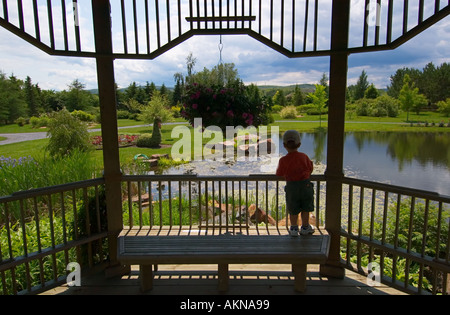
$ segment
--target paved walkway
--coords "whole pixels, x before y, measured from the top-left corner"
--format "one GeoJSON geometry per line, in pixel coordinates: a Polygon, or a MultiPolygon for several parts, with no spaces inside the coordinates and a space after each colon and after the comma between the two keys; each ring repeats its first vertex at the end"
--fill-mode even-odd
{"type": "MultiPolygon", "coordinates": [[[[0,134],[0,137],[4,137],[8,139],[1,141],[0,140],[0,145],[3,145],[28,141],[43,139],[47,137],[47,132],[33,132],[31,133],[22,133],[4,134],[0,134]]],[[[138,128],[139,127],[150,127],[153,125],[151,124],[149,125],[141,125],[129,126],[119,127],[118,129],[138,128]]],[[[97,132],[102,130],[98,128],[94,129],[87,130],[90,132],[97,132]]]]}

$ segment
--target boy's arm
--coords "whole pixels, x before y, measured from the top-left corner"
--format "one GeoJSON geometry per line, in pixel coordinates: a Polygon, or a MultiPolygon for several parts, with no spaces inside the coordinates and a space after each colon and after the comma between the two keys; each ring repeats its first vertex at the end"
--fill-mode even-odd
{"type": "Polygon", "coordinates": [[[284,172],[282,167],[282,163],[281,160],[280,160],[277,167],[276,174],[278,176],[284,176],[284,172]]]}

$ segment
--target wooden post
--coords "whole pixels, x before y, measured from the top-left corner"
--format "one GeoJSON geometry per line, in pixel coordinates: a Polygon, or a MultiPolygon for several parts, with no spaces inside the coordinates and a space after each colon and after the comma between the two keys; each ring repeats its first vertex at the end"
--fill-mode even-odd
{"type": "Polygon", "coordinates": [[[220,292],[224,292],[228,291],[229,277],[229,273],[228,275],[229,269],[229,265],[227,264],[218,264],[218,280],[219,284],[218,285],[218,289],[220,292]]]}
{"type": "Polygon", "coordinates": [[[109,257],[111,266],[118,265],[117,258],[117,238],[123,226],[121,206],[121,182],[122,176],[120,168],[118,140],[118,135],[114,70],[114,60],[112,56],[112,41],[111,26],[110,5],[108,0],[92,0],[96,54],[98,84],[103,144],[104,175],[106,191],[107,216],[109,236],[109,257]]]}
{"type": "Polygon", "coordinates": [[[346,50],[348,46],[350,6],[350,0],[334,0],[332,11],[332,27],[331,50],[333,51],[330,58],[330,85],[329,94],[328,135],[327,168],[325,173],[327,180],[326,209],[325,226],[330,236],[330,248],[329,257],[326,264],[322,265],[320,270],[322,275],[342,278],[345,273],[344,268],[340,266],[340,240],[342,192],[344,144],[345,116],[345,101],[347,82],[348,58],[348,54],[346,50]]]}

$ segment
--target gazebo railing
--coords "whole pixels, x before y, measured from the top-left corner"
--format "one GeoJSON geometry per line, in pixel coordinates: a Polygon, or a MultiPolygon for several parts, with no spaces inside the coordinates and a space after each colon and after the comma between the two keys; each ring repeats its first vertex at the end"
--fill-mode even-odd
{"type": "Polygon", "coordinates": [[[106,219],[106,208],[104,204],[104,179],[94,179],[86,181],[39,189],[19,192],[9,196],[0,197],[0,294],[5,295],[35,293],[43,291],[66,282],[69,272],[84,273],[107,260],[106,242],[107,236],[106,219]]]}
{"type": "Polygon", "coordinates": [[[341,247],[343,263],[346,268],[367,276],[376,283],[381,282],[410,293],[441,293],[448,294],[450,290],[450,266],[449,262],[450,240],[450,197],[428,192],[349,178],[344,178],[344,187],[342,216],[341,247]]]}
{"type": "MultiPolygon", "coordinates": [[[[170,227],[172,229],[185,227],[208,230],[212,233],[222,230],[238,229],[243,230],[254,229],[261,233],[273,231],[284,233],[288,225],[285,206],[284,193],[284,186],[278,177],[274,175],[223,176],[160,175],[162,176],[124,176],[126,195],[124,205],[124,225],[131,227],[139,227],[148,226],[154,228],[170,227]]],[[[314,222],[317,226],[323,223],[325,207],[325,194],[326,188],[324,175],[315,175],[311,178],[316,189],[314,222]]]]}
{"type": "MultiPolygon", "coordinates": [[[[367,276],[368,281],[380,282],[410,293],[429,294],[448,294],[450,269],[449,254],[450,197],[428,192],[344,177],[343,185],[340,247],[343,267],[367,276]]],[[[76,263],[80,266],[83,276],[107,265],[109,251],[103,178],[18,193],[0,198],[0,291],[3,295],[36,293],[66,282],[76,263]]],[[[286,234],[287,220],[284,197],[284,183],[275,175],[235,176],[151,175],[129,175],[122,178],[122,199],[123,225],[137,229],[146,228],[172,233],[205,231],[209,233],[221,233],[232,231],[237,233],[286,234]]],[[[315,225],[326,227],[325,216],[326,176],[315,175],[311,178],[315,186],[315,225]]]]}

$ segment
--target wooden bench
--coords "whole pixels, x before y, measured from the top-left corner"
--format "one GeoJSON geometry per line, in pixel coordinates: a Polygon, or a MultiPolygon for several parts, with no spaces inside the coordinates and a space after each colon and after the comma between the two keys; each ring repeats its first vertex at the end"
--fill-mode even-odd
{"type": "Polygon", "coordinates": [[[291,237],[287,235],[247,235],[243,234],[195,235],[169,235],[162,233],[153,236],[149,231],[126,229],[120,234],[118,244],[118,261],[125,265],[140,265],[140,273],[141,290],[145,292],[152,289],[153,283],[153,273],[152,266],[160,264],[218,264],[219,291],[228,291],[228,264],[292,264],[292,270],[295,277],[294,286],[296,291],[303,292],[306,287],[306,272],[307,264],[320,264],[325,263],[329,250],[329,236],[321,230],[310,236],[291,237]]]}

